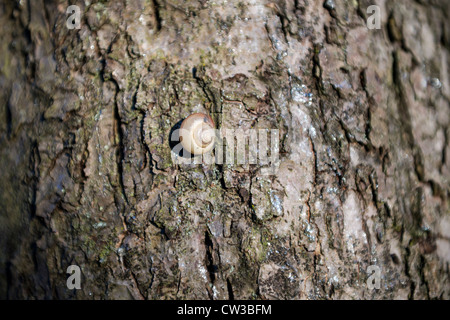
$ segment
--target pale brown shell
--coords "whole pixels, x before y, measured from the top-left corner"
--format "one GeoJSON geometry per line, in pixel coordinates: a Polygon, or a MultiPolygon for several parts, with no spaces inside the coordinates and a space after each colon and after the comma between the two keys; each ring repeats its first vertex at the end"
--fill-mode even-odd
{"type": "Polygon", "coordinates": [[[208,115],[201,113],[194,113],[187,117],[182,123],[180,129],[180,141],[184,149],[195,155],[203,154],[211,151],[214,146],[215,138],[215,133],[214,131],[215,127],[213,119],[208,115]]]}

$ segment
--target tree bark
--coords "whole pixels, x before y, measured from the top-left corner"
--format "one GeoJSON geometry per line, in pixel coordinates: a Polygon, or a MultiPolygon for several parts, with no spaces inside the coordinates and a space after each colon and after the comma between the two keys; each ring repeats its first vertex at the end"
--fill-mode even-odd
{"type": "Polygon", "coordinates": [[[450,130],[450,33],[448,0],[420,1],[337,1],[191,0],[67,1],[3,1],[0,10],[2,44],[0,48],[0,190],[0,297],[11,299],[449,299],[450,225],[450,130]],[[178,165],[174,163],[168,136],[179,121],[196,111],[210,114],[219,128],[278,129],[280,133],[280,165],[275,175],[262,175],[263,165],[178,165]],[[81,29],[68,29],[66,8],[73,3],[81,8],[81,29]],[[77,265],[82,270],[81,290],[67,288],[68,266],[77,265]],[[374,3],[380,8],[381,29],[367,28],[367,8],[374,3]],[[370,265],[381,270],[381,288],[372,290],[368,284],[370,265]]]}

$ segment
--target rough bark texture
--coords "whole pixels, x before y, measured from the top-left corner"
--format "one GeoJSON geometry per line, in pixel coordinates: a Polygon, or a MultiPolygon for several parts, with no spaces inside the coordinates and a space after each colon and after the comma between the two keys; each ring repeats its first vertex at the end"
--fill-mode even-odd
{"type": "Polygon", "coordinates": [[[258,0],[242,1],[174,0],[68,1],[20,0],[0,3],[0,166],[0,298],[25,299],[413,299],[449,299],[450,225],[449,202],[450,180],[450,66],[449,0],[420,1],[258,0]],[[220,128],[279,128],[281,165],[275,176],[261,175],[261,166],[173,165],[168,138],[175,123],[195,112],[208,112],[220,128]],[[68,4],[78,4],[82,10],[81,30],[69,30],[66,26],[68,4]],[[68,265],[82,267],[82,290],[68,290],[66,284],[68,265]],[[373,3],[381,8],[381,30],[368,30],[366,8],[373,3]],[[381,267],[381,289],[371,291],[366,284],[369,265],[381,267]]]}

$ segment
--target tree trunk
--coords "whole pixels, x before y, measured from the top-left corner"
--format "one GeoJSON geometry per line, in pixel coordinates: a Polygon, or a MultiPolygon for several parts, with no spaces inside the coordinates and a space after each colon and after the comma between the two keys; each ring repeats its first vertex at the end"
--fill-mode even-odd
{"type": "Polygon", "coordinates": [[[17,299],[449,299],[450,225],[449,202],[450,180],[450,32],[448,0],[419,1],[261,0],[242,1],[172,0],[82,1],[3,1],[0,7],[1,34],[0,58],[0,206],[0,298],[17,299]],[[273,175],[262,174],[263,165],[211,164],[183,165],[175,163],[168,137],[178,122],[194,112],[210,113],[218,128],[262,129],[279,130],[280,165],[273,175]],[[68,29],[66,9],[71,3],[81,8],[80,29],[68,29]],[[69,265],[81,267],[81,289],[68,289],[69,265]],[[374,3],[380,9],[381,29],[368,29],[367,20],[374,17],[366,9],[374,3]],[[378,267],[381,286],[373,288],[370,276],[378,267]]]}

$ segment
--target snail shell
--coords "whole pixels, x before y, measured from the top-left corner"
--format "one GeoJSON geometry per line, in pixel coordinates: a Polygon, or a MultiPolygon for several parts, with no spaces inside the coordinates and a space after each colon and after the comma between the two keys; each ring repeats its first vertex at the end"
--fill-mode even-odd
{"type": "Polygon", "coordinates": [[[184,149],[195,155],[203,154],[209,152],[214,147],[215,137],[215,133],[214,129],[215,127],[213,119],[208,115],[201,113],[194,113],[186,118],[182,123],[180,129],[180,141],[184,149]]]}

